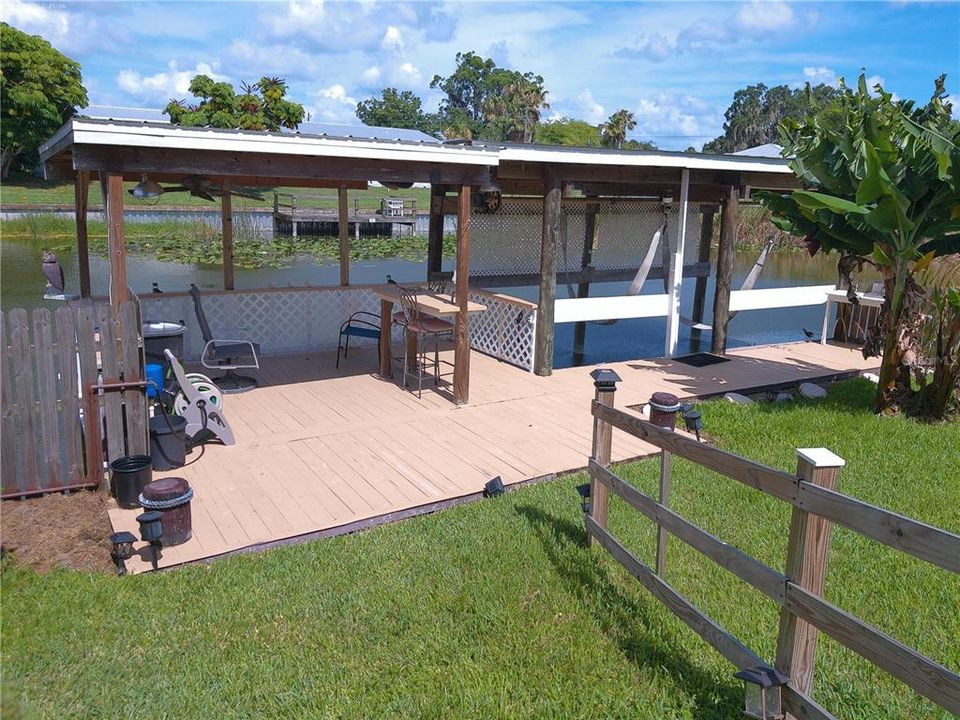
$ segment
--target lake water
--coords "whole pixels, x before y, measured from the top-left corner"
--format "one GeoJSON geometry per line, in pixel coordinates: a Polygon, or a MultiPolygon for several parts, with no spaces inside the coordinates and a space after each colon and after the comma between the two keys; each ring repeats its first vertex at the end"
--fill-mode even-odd
{"type": "MultiPolygon", "coordinates": [[[[660,318],[619,320],[611,325],[587,324],[585,354],[579,365],[663,355],[665,322],[660,318]]],[[[46,281],[40,270],[43,241],[4,238],[0,243],[0,305],[5,311],[19,306],[28,309],[44,306],[54,310],[59,303],[42,299],[46,281]]],[[[823,310],[822,306],[739,312],[730,322],[728,346],[732,347],[804,340],[803,328],[819,333],[823,310]]],[[[221,266],[183,264],[158,260],[148,255],[128,255],[128,284],[138,294],[149,294],[154,281],[167,291],[187,290],[191,281],[202,288],[214,289],[222,287],[221,266]]],[[[240,289],[338,284],[339,268],[337,261],[318,262],[312,257],[293,257],[286,268],[235,269],[235,286],[240,289]]],[[[771,253],[755,288],[826,284],[836,282],[836,257],[811,257],[800,251],[785,250],[771,253]]],[[[351,283],[382,283],[388,273],[399,282],[420,282],[425,276],[425,263],[396,259],[361,260],[351,264],[351,283]]],[[[556,325],[555,346],[555,367],[573,366],[573,323],[556,325]]],[[[107,295],[109,264],[105,255],[91,256],[91,278],[94,294],[107,295]]],[[[75,252],[65,252],[58,254],[65,273],[68,294],[78,292],[78,266],[75,252]]],[[[737,253],[732,287],[738,288],[756,260],[757,250],[737,253]]],[[[690,341],[690,327],[680,325],[680,351],[709,350],[709,332],[703,333],[703,348],[690,341]]],[[[591,296],[610,296],[624,294],[629,282],[593,284],[591,296]]],[[[691,315],[695,278],[683,279],[681,311],[686,318],[691,315]]],[[[505,293],[536,301],[537,287],[503,288],[505,293]]],[[[663,293],[662,280],[651,280],[644,285],[643,294],[663,293]]],[[[708,279],[706,323],[710,324],[714,279],[708,279]]],[[[561,276],[557,289],[558,297],[566,297],[568,292],[561,276]]],[[[444,269],[453,269],[449,258],[444,269]]]]}

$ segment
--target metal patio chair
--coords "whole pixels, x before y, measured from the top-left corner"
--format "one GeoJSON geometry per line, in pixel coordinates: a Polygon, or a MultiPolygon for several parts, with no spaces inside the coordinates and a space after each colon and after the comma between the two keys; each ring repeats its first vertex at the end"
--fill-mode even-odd
{"type": "MultiPolygon", "coordinates": [[[[418,302],[418,288],[399,287],[400,301],[405,320],[405,332],[415,334],[417,342],[417,352],[413,367],[418,383],[418,398],[422,397],[422,385],[423,377],[429,366],[433,371],[434,384],[438,386],[440,377],[439,352],[439,342],[442,337],[452,335],[455,327],[451,322],[420,313],[418,302]],[[433,359],[428,366],[426,341],[433,340],[433,359]]],[[[403,385],[407,387],[408,378],[412,376],[408,344],[404,342],[403,385]]]]}
{"type": "Polygon", "coordinates": [[[343,358],[347,357],[349,347],[350,337],[363,337],[379,340],[381,335],[380,328],[380,315],[365,311],[357,311],[350,315],[348,319],[341,324],[338,339],[338,345],[336,363],[336,368],[339,368],[341,348],[343,351],[343,358]]]}
{"type": "Polygon", "coordinates": [[[205,344],[200,361],[205,368],[217,370],[226,370],[225,374],[211,380],[225,393],[237,393],[253,389],[257,384],[256,379],[250,376],[240,375],[235,372],[240,369],[259,369],[260,344],[247,340],[235,340],[214,338],[202,306],[200,290],[195,284],[191,284],[190,294],[193,299],[197,319],[205,344]]]}

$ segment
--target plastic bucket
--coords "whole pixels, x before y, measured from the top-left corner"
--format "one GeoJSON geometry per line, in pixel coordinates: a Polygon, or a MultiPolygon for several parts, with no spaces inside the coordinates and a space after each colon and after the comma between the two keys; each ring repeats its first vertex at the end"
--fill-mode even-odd
{"type": "Polygon", "coordinates": [[[151,399],[155,398],[162,392],[164,385],[164,368],[162,364],[154,363],[146,364],[146,380],[148,384],[146,391],[147,397],[151,399]]]}
{"type": "Polygon", "coordinates": [[[152,457],[144,455],[120,457],[110,464],[111,476],[111,491],[121,508],[129,509],[139,507],[139,496],[145,486],[152,481],[152,457]]]}
{"type": "Polygon", "coordinates": [[[186,437],[185,430],[187,423],[186,418],[162,413],[150,419],[151,458],[154,470],[169,470],[179,468],[185,464],[186,450],[186,437]]]}
{"type": "Polygon", "coordinates": [[[183,358],[183,348],[185,325],[179,322],[161,321],[149,321],[142,324],[142,330],[144,345],[144,352],[147,363],[154,363],[162,365],[165,373],[169,370],[169,364],[164,353],[164,349],[169,349],[176,358],[183,358]]]}

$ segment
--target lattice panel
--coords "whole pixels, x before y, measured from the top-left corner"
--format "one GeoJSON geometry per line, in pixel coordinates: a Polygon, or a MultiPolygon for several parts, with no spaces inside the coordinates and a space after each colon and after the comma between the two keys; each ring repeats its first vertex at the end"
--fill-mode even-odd
{"type": "MultiPolygon", "coordinates": [[[[289,353],[336,349],[340,324],[352,313],[361,310],[379,314],[380,301],[371,290],[362,288],[316,288],[283,290],[243,291],[227,294],[211,294],[203,296],[203,306],[214,336],[225,339],[245,339],[260,343],[262,354],[289,353]]],[[[194,311],[192,298],[166,294],[142,297],[144,320],[186,321],[184,352],[186,360],[198,360],[205,344],[194,311]]],[[[351,345],[374,344],[373,340],[365,338],[351,338],[351,345]]]]}
{"type": "MultiPolygon", "coordinates": [[[[471,246],[470,269],[472,275],[508,275],[539,272],[543,201],[537,198],[505,199],[497,213],[473,212],[471,218],[473,240],[471,246]]],[[[623,201],[601,201],[597,217],[597,240],[593,251],[592,266],[599,269],[634,269],[639,267],[649,247],[654,233],[662,222],[664,210],[659,202],[643,203],[623,201]]],[[[581,202],[564,206],[561,221],[561,241],[557,251],[557,273],[576,272],[581,266],[585,229],[586,206],[581,202]]],[[[700,205],[690,204],[688,212],[684,263],[695,262],[700,227],[700,205]]],[[[675,203],[667,208],[667,242],[675,249],[679,231],[679,205],[675,203]]],[[[658,250],[652,267],[661,267],[661,256],[658,250]]]]}
{"type": "Polygon", "coordinates": [[[509,302],[488,293],[470,291],[469,300],[486,305],[487,311],[471,315],[469,324],[470,347],[529,371],[533,369],[536,309],[531,307],[509,302]]]}

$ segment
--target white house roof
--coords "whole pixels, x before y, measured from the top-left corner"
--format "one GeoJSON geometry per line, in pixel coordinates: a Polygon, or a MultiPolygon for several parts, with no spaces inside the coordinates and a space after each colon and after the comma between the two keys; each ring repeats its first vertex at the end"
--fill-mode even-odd
{"type": "Polygon", "coordinates": [[[398,139],[343,137],[319,135],[182,127],[166,123],[105,120],[73,118],[39,148],[41,160],[46,161],[71,145],[91,145],[165,149],[265,153],[300,156],[316,156],[361,159],[442,163],[454,163],[463,165],[496,166],[499,160],[495,149],[398,139]]]}
{"type": "Polygon", "coordinates": [[[782,159],[783,147],[775,143],[767,143],[761,145],[745,149],[732,154],[739,156],[773,158],[782,159]]]}
{"type": "Polygon", "coordinates": [[[718,155],[663,151],[636,151],[599,148],[583,148],[560,146],[526,145],[501,145],[499,152],[500,161],[603,165],[626,167],[660,167],[743,172],[759,172],[792,174],[787,160],[777,157],[756,157],[740,155],[718,155]]]}
{"type": "MultiPolygon", "coordinates": [[[[652,167],[703,170],[792,174],[786,159],[753,154],[713,155],[663,151],[639,151],[535,145],[471,143],[439,143],[430,137],[429,141],[405,138],[407,131],[379,128],[368,128],[375,137],[340,136],[333,134],[282,133],[186,127],[166,123],[93,119],[80,117],[72,119],[39,148],[41,161],[49,160],[72,145],[113,146],[117,147],[261,153],[295,156],[454,164],[493,167],[505,162],[530,162],[629,167],[652,167]]],[[[327,126],[328,131],[339,132],[357,130],[354,126],[327,126]]]]}

